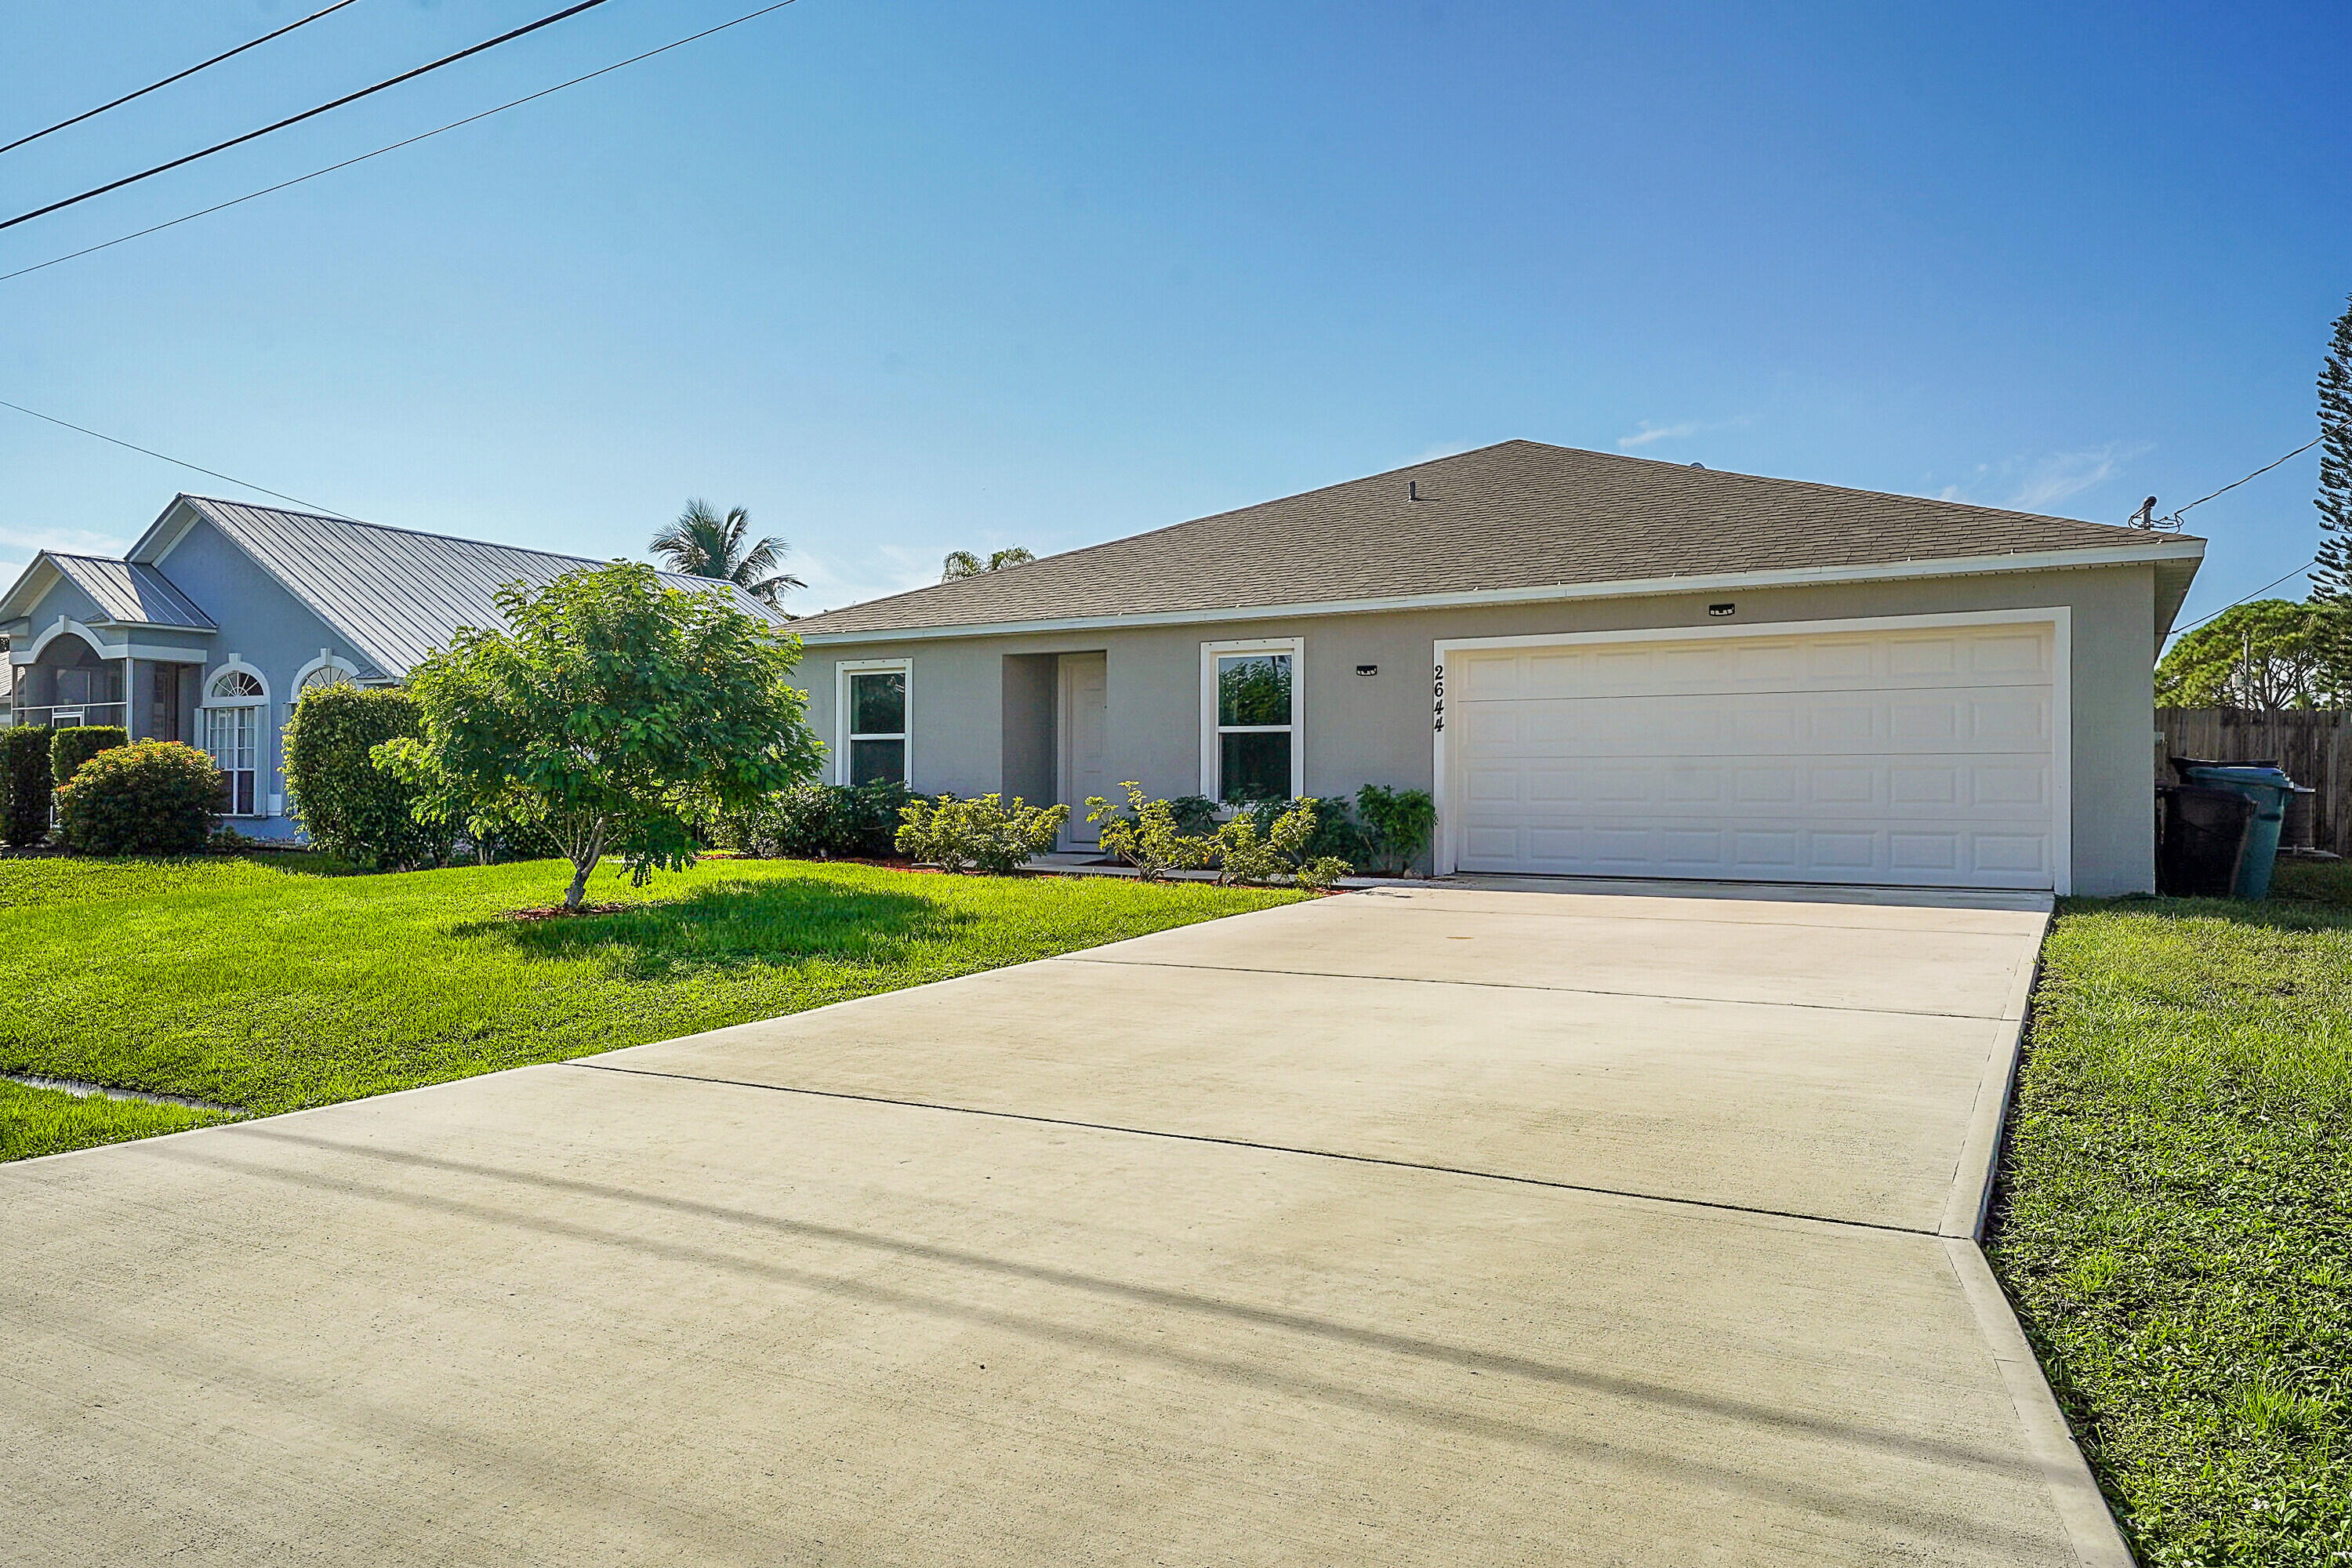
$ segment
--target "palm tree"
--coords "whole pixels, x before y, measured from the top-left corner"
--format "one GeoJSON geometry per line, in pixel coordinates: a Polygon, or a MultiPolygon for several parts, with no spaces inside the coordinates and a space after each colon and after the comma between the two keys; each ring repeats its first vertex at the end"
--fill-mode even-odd
{"type": "Polygon", "coordinates": [[[692,498],[676,521],[654,537],[649,550],[677,572],[733,583],[773,608],[778,606],[782,591],[806,587],[797,576],[777,571],[789,546],[781,536],[766,536],[746,545],[751,519],[747,509],[737,505],[721,517],[705,500],[692,498]]]}
{"type": "Polygon", "coordinates": [[[1032,563],[1036,558],[1024,547],[1013,546],[994,552],[984,563],[974,552],[961,550],[950,552],[943,560],[942,582],[952,581],[1032,563]]]}

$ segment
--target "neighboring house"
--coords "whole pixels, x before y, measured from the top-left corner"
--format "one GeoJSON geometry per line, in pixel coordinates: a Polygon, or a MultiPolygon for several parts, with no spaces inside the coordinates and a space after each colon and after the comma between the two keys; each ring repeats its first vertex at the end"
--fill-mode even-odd
{"type": "MultiPolygon", "coordinates": [[[[0,600],[0,633],[8,638],[16,722],[61,726],[73,723],[122,724],[135,739],[183,740],[208,751],[226,777],[225,810],[236,828],[256,837],[296,837],[282,775],[282,729],[303,689],[345,679],[361,685],[391,685],[459,627],[503,626],[494,595],[511,582],[542,584],[593,560],[182,494],[121,560],[42,552],[0,600]]],[[[662,573],[672,586],[727,590],[742,608],[772,622],[776,613],[729,584],[662,573]]]]}
{"type": "Polygon", "coordinates": [[[1757,477],[1515,441],[800,620],[813,711],[838,781],[901,776],[920,791],[1001,792],[1073,805],[1134,778],[1154,795],[1349,795],[1367,782],[1432,790],[1439,807],[1435,870],[2129,891],[2153,887],[2152,662],[2203,555],[2202,541],[2051,517],[1757,477]]]}

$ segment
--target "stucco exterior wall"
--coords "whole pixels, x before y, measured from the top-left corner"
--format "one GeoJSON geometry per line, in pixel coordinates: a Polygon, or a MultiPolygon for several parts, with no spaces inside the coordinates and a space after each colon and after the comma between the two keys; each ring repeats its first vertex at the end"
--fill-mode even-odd
{"type": "MultiPolygon", "coordinates": [[[[798,679],[811,689],[811,719],[830,748],[836,741],[835,663],[866,658],[910,658],[912,782],[918,790],[975,793],[1005,787],[1007,715],[1029,707],[1006,688],[1007,658],[1099,650],[1108,656],[1109,749],[1116,778],[1137,778],[1155,796],[1201,793],[1202,643],[1300,637],[1305,793],[1349,796],[1364,783],[1433,789],[1432,677],[1437,642],[1458,638],[1731,625],[1764,631],[1780,623],[2057,607],[2070,610],[2071,829],[2074,891],[2093,895],[2153,889],[2154,769],[2151,670],[2158,642],[2153,567],[2126,566],[1741,591],[1730,621],[1706,615],[1725,595],[1665,595],[1208,623],[1182,626],[811,644],[798,679]]],[[[1034,778],[1034,760],[1017,754],[1016,772],[1034,778]]]]}

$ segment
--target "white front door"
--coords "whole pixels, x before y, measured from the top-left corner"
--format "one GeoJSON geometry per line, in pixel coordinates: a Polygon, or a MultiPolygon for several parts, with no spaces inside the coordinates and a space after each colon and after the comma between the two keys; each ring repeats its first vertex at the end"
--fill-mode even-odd
{"type": "Polygon", "coordinates": [[[1565,638],[1556,643],[1454,648],[1446,655],[1446,836],[1455,867],[1465,871],[2030,889],[2059,885],[2063,812],[2054,626],[2047,621],[1664,639],[1565,638]]]}
{"type": "Polygon", "coordinates": [[[1064,834],[1064,844],[1072,849],[1098,847],[1098,828],[1086,822],[1086,800],[1091,796],[1111,797],[1114,794],[1107,752],[1107,655],[1103,653],[1065,654],[1057,659],[1058,679],[1057,749],[1060,799],[1070,806],[1070,818],[1064,834]]]}

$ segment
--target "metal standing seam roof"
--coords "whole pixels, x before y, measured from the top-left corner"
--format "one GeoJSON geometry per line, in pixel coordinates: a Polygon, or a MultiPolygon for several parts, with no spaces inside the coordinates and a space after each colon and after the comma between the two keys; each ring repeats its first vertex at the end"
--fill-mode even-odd
{"type": "Polygon", "coordinates": [[[931,630],[1152,614],[1238,610],[1448,594],[2085,550],[2171,545],[2177,539],[2118,526],[1712,469],[1516,440],[804,618],[794,628],[811,640],[831,634],[931,630]]]}
{"type": "Polygon", "coordinates": [[[48,552],[47,558],[63,576],[79,587],[99,605],[105,622],[180,629],[214,630],[215,623],[152,566],[119,559],[48,552]]]}
{"type": "MultiPolygon", "coordinates": [[[[381,676],[400,677],[462,626],[496,627],[505,623],[495,596],[501,588],[519,581],[535,586],[602,560],[514,547],[196,496],[182,500],[260,562],[311,610],[376,658],[381,676]]],[[[727,590],[740,609],[779,625],[784,617],[735,584],[677,573],[658,573],[665,584],[691,591],[727,590]]]]}

